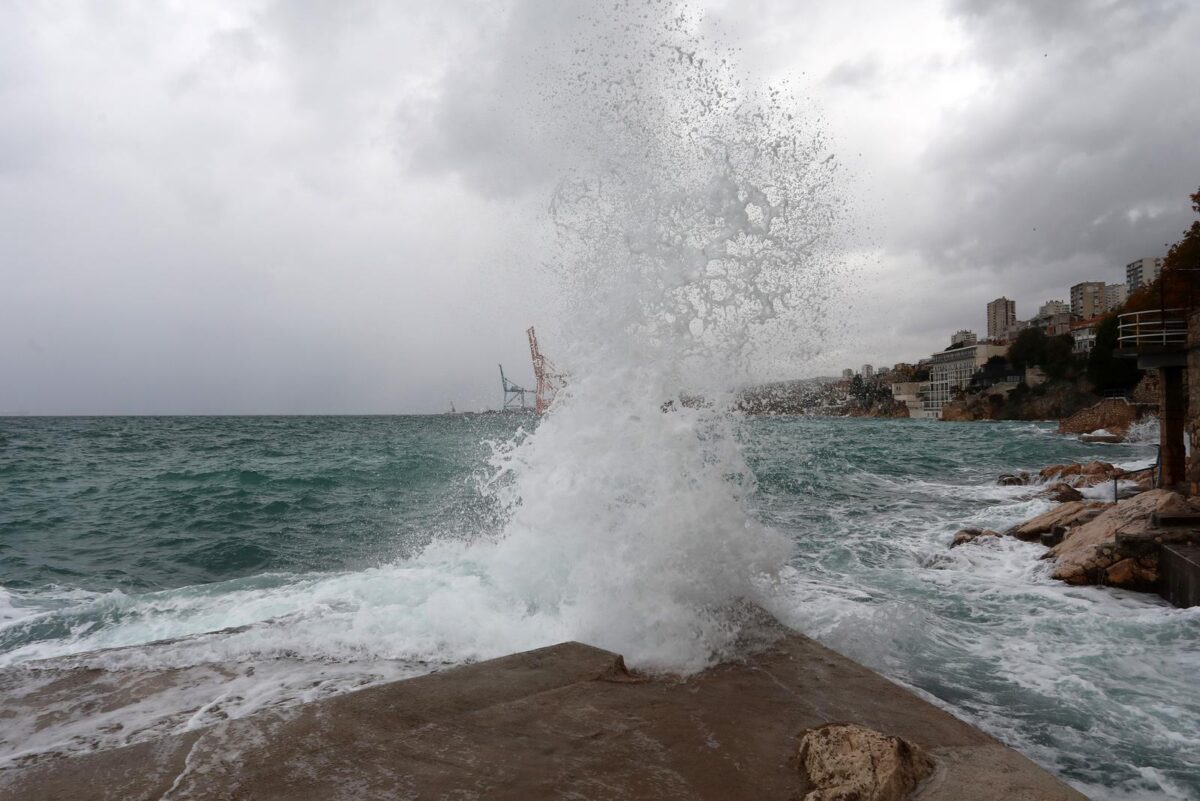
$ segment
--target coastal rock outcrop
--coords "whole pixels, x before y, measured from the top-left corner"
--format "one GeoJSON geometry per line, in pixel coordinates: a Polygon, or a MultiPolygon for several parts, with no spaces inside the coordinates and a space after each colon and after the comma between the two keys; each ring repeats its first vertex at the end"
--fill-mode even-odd
{"type": "Polygon", "coordinates": [[[1158,579],[1158,554],[1154,532],[1151,528],[1151,514],[1193,514],[1200,511],[1200,504],[1168,490],[1153,489],[1110,506],[1102,514],[1070,531],[1061,543],[1051,548],[1046,557],[1056,560],[1051,577],[1076,585],[1101,584],[1137,590],[1151,590],[1158,579]]]}
{"type": "Polygon", "coordinates": [[[897,419],[910,417],[908,405],[893,399],[890,395],[865,406],[850,406],[845,412],[845,416],[856,417],[868,417],[897,419]]]}
{"type": "Polygon", "coordinates": [[[1043,481],[1050,481],[1054,480],[1069,484],[1074,487],[1092,486],[1125,476],[1124,471],[1107,462],[1095,460],[1087,463],[1072,463],[1048,466],[1038,473],[1043,481]]]}
{"type": "Polygon", "coordinates": [[[1003,418],[1004,404],[1004,396],[1000,394],[972,395],[946,403],[942,409],[941,421],[966,422],[984,420],[995,420],[1003,418]]]}
{"type": "Polygon", "coordinates": [[[997,484],[1001,486],[1021,486],[1029,484],[1031,479],[1030,474],[1024,471],[1017,473],[1005,473],[1000,475],[997,480],[997,484]]]}
{"type": "Polygon", "coordinates": [[[952,548],[972,542],[982,537],[998,537],[1002,535],[994,530],[975,528],[964,528],[955,533],[951,545],[952,548]]]}
{"type": "Polygon", "coordinates": [[[1061,482],[1057,482],[1037,494],[1060,503],[1074,501],[1081,501],[1083,497],[1079,490],[1066,483],[1061,482]]]}
{"type": "Polygon", "coordinates": [[[814,788],[804,797],[804,801],[902,801],[908,798],[920,782],[933,772],[934,764],[921,748],[901,738],[887,735],[864,726],[851,724],[830,724],[807,731],[801,739],[798,757],[802,771],[814,788]]]}
{"type": "Polygon", "coordinates": [[[1132,481],[1136,486],[1136,491],[1143,492],[1154,488],[1155,476],[1155,467],[1150,467],[1145,469],[1129,472],[1120,478],[1124,480],[1132,481]]]}
{"type": "Polygon", "coordinates": [[[1055,528],[1060,526],[1069,529],[1076,527],[1100,515],[1106,504],[1098,501],[1068,501],[1042,514],[1009,529],[1005,533],[1025,541],[1039,541],[1043,534],[1048,534],[1055,528]]]}

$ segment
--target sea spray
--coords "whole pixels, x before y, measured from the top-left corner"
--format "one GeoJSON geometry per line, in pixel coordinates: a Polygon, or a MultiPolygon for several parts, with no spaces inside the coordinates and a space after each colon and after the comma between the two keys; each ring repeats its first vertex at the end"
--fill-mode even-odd
{"type": "Polygon", "coordinates": [[[838,205],[830,190],[836,165],[817,132],[801,123],[793,98],[778,89],[749,87],[735,72],[732,53],[718,51],[696,33],[698,18],[671,13],[613,27],[597,18],[588,41],[577,43],[570,66],[548,79],[545,94],[556,114],[570,120],[576,162],[567,166],[549,205],[557,246],[549,267],[562,301],[560,362],[569,372],[568,386],[533,435],[502,451],[492,483],[509,517],[501,537],[482,558],[491,586],[541,620],[553,619],[555,633],[623,652],[633,665],[688,673],[734,653],[741,630],[743,602],[760,602],[791,552],[787,539],[756,521],[745,506],[755,479],[742,454],[731,390],[778,356],[780,348],[796,351],[809,344],[822,311],[822,287],[831,263],[824,248],[838,205]]]}
{"type": "MultiPolygon", "coordinates": [[[[827,237],[840,212],[833,186],[837,162],[787,90],[758,87],[738,75],[732,51],[718,49],[698,34],[700,20],[667,3],[649,2],[592,19],[586,39],[556,44],[566,63],[540,74],[541,120],[556,136],[569,137],[544,222],[554,233],[544,276],[559,304],[543,344],[568,375],[566,388],[534,430],[496,447],[470,519],[481,523],[472,534],[453,526],[414,556],[383,560],[374,567],[336,565],[335,572],[267,573],[140,594],[113,593],[41,608],[1,629],[0,664],[13,666],[48,657],[138,680],[138,672],[167,670],[189,682],[187,690],[158,693],[122,713],[120,730],[87,716],[41,733],[35,744],[23,733],[0,749],[0,759],[35,751],[103,748],[465,662],[577,638],[622,653],[635,668],[689,673],[736,654],[750,619],[747,602],[765,604],[793,550],[793,541],[760,522],[747,506],[758,485],[742,449],[744,422],[732,411],[735,388],[812,349],[819,340],[829,274],[827,237]]],[[[221,468],[211,481],[234,480],[221,468]]]]}
{"type": "Polygon", "coordinates": [[[1127,442],[1156,444],[1159,440],[1160,434],[1160,423],[1158,417],[1153,415],[1149,415],[1131,424],[1125,438],[1127,442]]]}

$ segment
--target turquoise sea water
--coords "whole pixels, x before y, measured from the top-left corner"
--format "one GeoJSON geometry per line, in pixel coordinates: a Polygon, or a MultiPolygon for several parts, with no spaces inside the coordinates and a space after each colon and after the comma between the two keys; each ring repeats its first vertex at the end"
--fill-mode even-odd
{"type": "MultiPolygon", "coordinates": [[[[0,418],[0,667],[15,671],[41,658],[145,668],[287,664],[287,670],[241,677],[236,699],[221,685],[194,692],[221,694],[231,715],[305,699],[300,686],[331,692],[554,641],[571,633],[569,618],[547,622],[545,599],[509,604],[479,568],[470,544],[500,538],[504,525],[492,495],[481,490],[493,442],[505,442],[532,417],[0,418]],[[146,644],[181,637],[169,647],[146,644]]],[[[1143,461],[1154,456],[1150,444],[1089,445],[1055,434],[1052,426],[1026,423],[951,424],[917,421],[773,418],[746,421],[740,433],[757,481],[747,502],[750,514],[791,541],[793,554],[761,601],[787,623],[900,681],[1014,746],[1096,798],[1200,798],[1200,610],[1175,610],[1152,596],[1095,588],[1070,588],[1050,580],[1038,546],[1005,539],[949,550],[952,532],[968,525],[1002,528],[1050,507],[1027,488],[997,487],[997,473],[1072,460],[1143,461]]],[[[171,698],[126,714],[172,720],[171,698]]]]}

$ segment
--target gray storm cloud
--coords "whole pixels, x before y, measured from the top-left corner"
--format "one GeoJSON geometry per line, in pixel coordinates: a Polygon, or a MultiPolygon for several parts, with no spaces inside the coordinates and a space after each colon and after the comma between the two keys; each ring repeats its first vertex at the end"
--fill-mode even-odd
{"type": "MultiPolygon", "coordinates": [[[[603,39],[621,55],[620,24],[644,11],[639,2],[616,3],[599,28],[578,6],[541,0],[495,5],[462,1],[435,5],[364,2],[213,4],[128,9],[103,2],[60,7],[5,5],[0,16],[0,413],[401,412],[496,406],[496,361],[528,381],[523,327],[543,320],[547,289],[537,269],[544,243],[535,224],[560,171],[580,157],[567,115],[547,113],[565,98],[540,95],[538,77],[569,62],[567,43],[603,39]]],[[[1017,297],[1021,313],[1079,280],[1118,277],[1119,266],[1138,256],[1160,254],[1190,221],[1186,198],[1200,183],[1200,102],[1187,81],[1200,28],[1200,7],[1178,2],[881,3],[871,14],[849,15],[839,4],[700,3],[705,34],[736,48],[751,81],[788,79],[813,105],[855,179],[848,187],[857,218],[842,240],[854,269],[841,278],[845,292],[830,314],[844,320],[821,354],[779,368],[799,375],[928,355],[957,327],[979,327],[983,303],[1000,294],[1017,297]]]]}
{"type": "Polygon", "coordinates": [[[1143,255],[1162,255],[1164,243],[1176,240],[1189,215],[1187,197],[1200,181],[1200,148],[1193,146],[1200,117],[1200,100],[1187,79],[1191,45],[1200,33],[1200,16],[1172,3],[1080,2],[1063,3],[961,3],[958,7],[974,49],[991,70],[988,85],[950,118],[941,135],[931,142],[922,163],[935,180],[939,208],[954,210],[912,232],[911,244],[954,267],[1022,275],[1051,270],[1064,281],[1084,280],[1097,270],[1112,270],[1143,255]]]}

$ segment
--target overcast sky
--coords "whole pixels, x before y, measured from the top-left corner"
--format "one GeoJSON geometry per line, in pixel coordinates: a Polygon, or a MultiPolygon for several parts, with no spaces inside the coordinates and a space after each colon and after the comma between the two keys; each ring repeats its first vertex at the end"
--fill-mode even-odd
{"type": "MultiPolygon", "coordinates": [[[[523,330],[530,324],[551,325],[536,225],[556,178],[552,155],[519,99],[544,44],[583,36],[578,8],[560,0],[497,2],[97,2],[11,2],[0,5],[0,413],[158,413],[423,412],[498,406],[498,361],[516,380],[532,383],[523,330]]],[[[740,69],[755,83],[791,82],[843,166],[841,188],[851,209],[837,241],[844,251],[841,300],[829,312],[835,332],[815,359],[799,357],[774,378],[836,373],[841,367],[914,360],[946,346],[957,328],[984,330],[986,302],[1002,294],[1015,299],[1022,319],[1081,280],[1120,281],[1127,261],[1162,254],[1191,221],[1188,196],[1200,186],[1200,97],[1194,78],[1200,2],[1143,0],[832,2],[699,1],[705,35],[740,49],[740,69]]],[[[612,12],[638,14],[637,0],[612,12]]]]}

